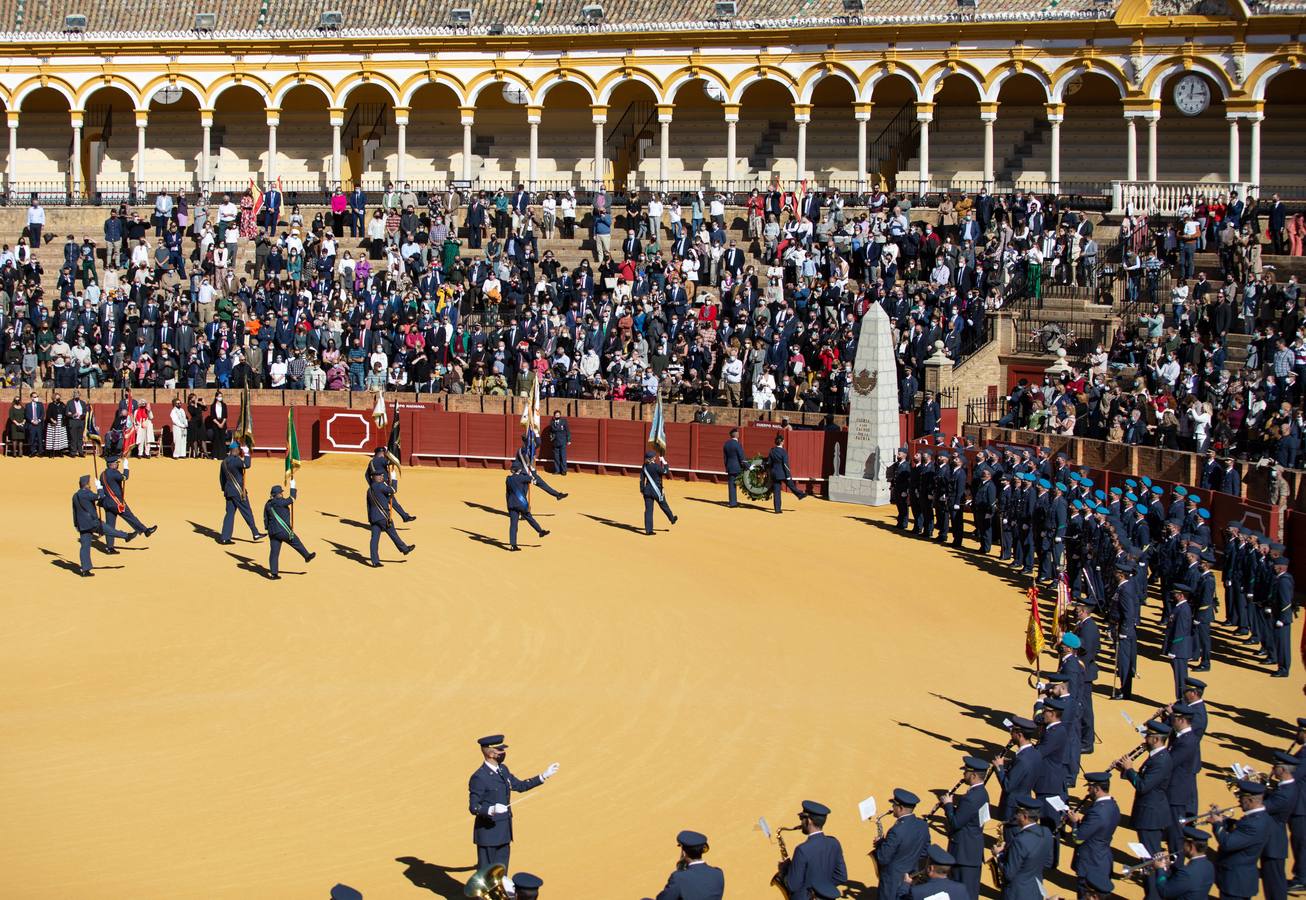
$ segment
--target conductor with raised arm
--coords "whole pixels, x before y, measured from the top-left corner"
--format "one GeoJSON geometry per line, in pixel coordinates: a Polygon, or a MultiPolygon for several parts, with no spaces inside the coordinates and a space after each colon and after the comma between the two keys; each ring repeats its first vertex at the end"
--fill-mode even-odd
{"type": "Polygon", "coordinates": [[[509,867],[510,846],[513,836],[513,818],[510,802],[510,793],[531,791],[558,772],[558,763],[551,763],[540,775],[524,780],[516,778],[504,763],[508,747],[501,733],[478,739],[484,762],[474,771],[469,780],[469,811],[474,817],[473,840],[477,848],[477,870],[496,864],[509,867]]]}

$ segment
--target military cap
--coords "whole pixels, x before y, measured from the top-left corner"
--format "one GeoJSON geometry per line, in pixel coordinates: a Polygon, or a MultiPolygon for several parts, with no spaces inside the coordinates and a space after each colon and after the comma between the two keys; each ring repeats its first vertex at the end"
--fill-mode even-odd
{"type": "Polygon", "coordinates": [[[914,807],[920,802],[918,796],[911,792],[901,788],[895,788],[892,795],[894,801],[900,805],[910,807],[914,807]]]}
{"type": "Polygon", "coordinates": [[[1206,832],[1192,826],[1186,826],[1182,829],[1184,838],[1198,843],[1207,843],[1210,839],[1210,835],[1206,832]]]}
{"type": "Polygon", "coordinates": [[[1050,708],[1059,712],[1064,712],[1070,707],[1070,701],[1063,697],[1053,697],[1045,700],[1045,705],[1050,708]]]}
{"type": "Polygon", "coordinates": [[[1064,492],[1068,490],[1068,486],[1063,482],[1059,481],[1054,484],[1056,490],[1064,492]]]}
{"type": "Polygon", "coordinates": [[[1105,491],[1101,489],[1095,489],[1094,493],[1094,497],[1099,500],[1105,500],[1107,495],[1105,491]]]}
{"type": "Polygon", "coordinates": [[[656,457],[656,453],[652,450],[648,450],[645,455],[645,459],[653,459],[656,457]]]}
{"type": "Polygon", "coordinates": [[[1075,633],[1067,632],[1061,636],[1061,643],[1067,647],[1073,649],[1077,649],[1081,647],[1081,640],[1075,633]]]}
{"type": "Polygon", "coordinates": [[[1081,483],[1081,477],[1078,473],[1070,472],[1069,475],[1070,480],[1076,483],[1081,483]]]}
{"type": "Polygon", "coordinates": [[[1094,511],[1099,514],[1105,515],[1109,515],[1110,511],[1108,507],[1100,505],[1099,504],[1094,511]]]}
{"type": "Polygon", "coordinates": [[[514,887],[518,889],[537,890],[543,886],[543,880],[539,877],[533,874],[525,872],[517,872],[511,876],[514,887]]]}
{"type": "Polygon", "coordinates": [[[1208,520],[1211,518],[1211,511],[1205,508],[1199,508],[1197,513],[1201,519],[1208,520]]]}
{"type": "Polygon", "coordinates": [[[1306,717],[1298,717],[1296,721],[1299,728],[1306,728],[1306,717]]]}
{"type": "Polygon", "coordinates": [[[1082,510],[1084,507],[1084,503],[1081,501],[1083,500],[1075,499],[1072,504],[1073,508],[1077,510],[1082,510]]]}
{"type": "Polygon", "coordinates": [[[963,768],[974,771],[987,771],[989,767],[989,763],[982,758],[972,755],[967,755],[962,758],[963,764],[963,768]]]}
{"type": "Polygon", "coordinates": [[[1283,544],[1276,542],[1267,540],[1269,548],[1277,554],[1282,554],[1286,548],[1283,544]]]}
{"type": "Polygon", "coordinates": [[[1275,557],[1272,564],[1277,567],[1278,566],[1282,566],[1286,567],[1290,564],[1288,559],[1284,557],[1275,557]]]}
{"type": "Polygon", "coordinates": [[[1048,479],[1044,478],[1039,478],[1037,482],[1038,487],[1044,489],[1051,489],[1052,485],[1048,479]]]}
{"type": "Polygon", "coordinates": [[[1147,476],[1142,476],[1140,479],[1140,483],[1145,487],[1150,488],[1153,484],[1152,480],[1147,476]]]}
{"type": "Polygon", "coordinates": [[[1031,719],[1012,716],[1010,720],[1012,724],[1012,728],[1027,732],[1032,732],[1036,730],[1036,725],[1031,719]]]}
{"type": "Polygon", "coordinates": [[[503,734],[497,734],[478,738],[478,744],[483,747],[494,747],[505,746],[503,734]]]}
{"type": "Polygon", "coordinates": [[[282,495],[283,491],[283,487],[280,485],[273,485],[271,488],[271,496],[278,496],[282,495]]]}
{"type": "Polygon", "coordinates": [[[1092,488],[1094,485],[1094,481],[1087,477],[1082,477],[1081,482],[1085,488],[1092,488]]]}
{"type": "Polygon", "coordinates": [[[1193,591],[1191,587],[1187,584],[1182,582],[1177,582],[1172,584],[1169,589],[1171,593],[1191,594],[1193,591]]]}
{"type": "Polygon", "coordinates": [[[1182,497],[1188,495],[1188,490],[1182,485],[1177,484],[1173,486],[1173,493],[1177,495],[1182,497]]]}
{"type": "Polygon", "coordinates": [[[1173,715],[1178,715],[1187,718],[1192,718],[1194,711],[1190,705],[1176,702],[1172,705],[1171,710],[1173,715]]]}
{"type": "Polygon", "coordinates": [[[1150,488],[1151,493],[1158,497],[1164,495],[1164,489],[1159,485],[1152,485],[1150,488]]]}
{"type": "Polygon", "coordinates": [[[1125,480],[1125,484],[1128,488],[1133,489],[1137,488],[1138,482],[1132,478],[1128,478],[1125,480]]]}
{"type": "Polygon", "coordinates": [[[1127,574],[1131,574],[1135,571],[1135,567],[1132,562],[1123,559],[1116,562],[1115,566],[1116,570],[1127,574]]]}
{"type": "Polygon", "coordinates": [[[1103,785],[1109,785],[1111,778],[1111,773],[1109,772],[1097,772],[1085,773],[1084,777],[1087,783],[1103,785]]]}
{"type": "Polygon", "coordinates": [[[1117,486],[1110,487],[1110,493],[1117,496],[1123,496],[1124,491],[1121,487],[1117,486]]]}
{"type": "Polygon", "coordinates": [[[1236,793],[1242,794],[1263,795],[1266,790],[1266,786],[1262,783],[1258,781],[1248,780],[1239,780],[1236,784],[1236,793]]]}
{"type": "Polygon", "coordinates": [[[1191,504],[1196,505],[1200,504],[1201,500],[1200,496],[1195,493],[1190,493],[1185,496],[1186,502],[1191,504]]]}
{"type": "Polygon", "coordinates": [[[680,845],[691,849],[706,845],[708,841],[705,835],[696,831],[688,830],[683,830],[677,834],[676,842],[680,845]]]}
{"type": "Polygon", "coordinates": [[[1044,676],[1048,683],[1069,683],[1070,677],[1064,673],[1054,672],[1044,676]]]}
{"type": "Polygon", "coordinates": [[[1214,564],[1216,562],[1216,558],[1214,552],[1208,548],[1199,556],[1201,561],[1214,564]]]}
{"type": "Polygon", "coordinates": [[[329,895],[330,900],[362,900],[363,896],[361,892],[350,886],[339,883],[331,888],[329,895]]]}
{"type": "Polygon", "coordinates": [[[831,809],[823,804],[815,801],[805,800],[801,804],[803,813],[814,816],[828,816],[831,809]]]}
{"type": "Polygon", "coordinates": [[[120,457],[115,454],[106,457],[105,461],[107,465],[112,465],[117,463],[120,461],[120,457]]]}
{"type": "Polygon", "coordinates": [[[1150,733],[1156,735],[1167,735],[1171,734],[1173,730],[1171,726],[1163,722],[1156,720],[1149,720],[1146,724],[1146,730],[1150,733]]]}
{"type": "Polygon", "coordinates": [[[1032,796],[1017,797],[1015,802],[1020,809],[1031,810],[1040,810],[1043,805],[1043,801],[1032,796]]]}
{"type": "Polygon", "coordinates": [[[1275,763],[1291,767],[1294,767],[1300,764],[1301,758],[1293,755],[1283,750],[1275,751],[1274,758],[1275,763]]]}
{"type": "Polygon", "coordinates": [[[937,866],[952,866],[956,864],[955,857],[949,853],[942,847],[936,844],[930,844],[927,849],[927,855],[930,863],[937,866]]]}
{"type": "Polygon", "coordinates": [[[1136,494],[1132,490],[1125,493],[1125,499],[1131,503],[1135,504],[1138,502],[1138,498],[1136,494]]]}
{"type": "Polygon", "coordinates": [[[1135,510],[1140,514],[1145,516],[1148,512],[1148,507],[1144,504],[1140,502],[1135,504],[1135,510]]]}
{"type": "Polygon", "coordinates": [[[1184,685],[1186,689],[1189,689],[1201,691],[1206,688],[1206,682],[1196,678],[1189,677],[1185,679],[1184,685]]]}

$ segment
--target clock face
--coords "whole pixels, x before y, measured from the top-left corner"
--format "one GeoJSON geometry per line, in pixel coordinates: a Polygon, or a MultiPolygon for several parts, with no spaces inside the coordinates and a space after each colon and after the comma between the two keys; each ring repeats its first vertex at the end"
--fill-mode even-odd
{"type": "Polygon", "coordinates": [[[1191,74],[1185,76],[1176,83],[1173,93],[1173,99],[1176,106],[1181,113],[1188,116],[1195,116],[1200,114],[1208,108],[1211,98],[1210,88],[1204,79],[1197,75],[1191,74]]]}

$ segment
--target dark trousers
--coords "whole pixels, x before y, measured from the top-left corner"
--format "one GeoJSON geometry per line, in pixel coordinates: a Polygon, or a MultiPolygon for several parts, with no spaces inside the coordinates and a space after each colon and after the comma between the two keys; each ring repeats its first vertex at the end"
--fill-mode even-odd
{"type": "Polygon", "coordinates": [[[961,883],[966,889],[968,896],[973,900],[979,900],[981,870],[979,866],[966,866],[958,865],[953,867],[952,872],[953,879],[961,883]]]}
{"type": "Polygon", "coordinates": [[[1186,652],[1179,654],[1170,660],[1174,679],[1175,697],[1182,703],[1184,684],[1188,676],[1188,665],[1189,661],[1186,652]]]}
{"type": "Polygon", "coordinates": [[[25,425],[25,432],[27,447],[27,452],[29,456],[36,456],[41,454],[44,449],[44,431],[43,426],[39,425],[25,425]]]}
{"type": "Polygon", "coordinates": [[[935,513],[934,518],[938,533],[937,538],[940,543],[947,543],[949,536],[949,528],[951,520],[950,513],[950,506],[945,503],[935,505],[935,513]]]}
{"type": "Polygon", "coordinates": [[[567,451],[565,446],[561,447],[554,446],[553,451],[553,457],[555,474],[565,476],[567,473],[567,451]]]}
{"type": "Polygon", "coordinates": [[[1121,636],[1117,639],[1116,654],[1116,668],[1119,678],[1119,690],[1127,700],[1132,697],[1132,683],[1136,668],[1137,640],[1135,636],[1121,636]]]}
{"type": "Polygon", "coordinates": [[[30,242],[31,247],[35,250],[41,246],[42,230],[44,226],[39,224],[31,224],[27,226],[29,234],[30,242]]]}
{"type": "Polygon", "coordinates": [[[210,428],[208,438],[210,446],[210,454],[212,458],[219,459],[226,455],[227,445],[230,440],[230,431],[226,429],[214,428],[210,428]]]}
{"type": "Polygon", "coordinates": [[[646,534],[653,534],[653,511],[655,502],[660,507],[668,520],[674,524],[675,518],[664,496],[656,498],[648,496],[644,496],[644,524],[646,534]]]}
{"type": "Polygon", "coordinates": [[[1288,894],[1286,872],[1285,874],[1286,860],[1282,858],[1270,858],[1262,857],[1260,866],[1263,900],[1287,900],[1288,894]]]}
{"type": "Polygon", "coordinates": [[[1294,816],[1289,817],[1290,846],[1293,858],[1292,879],[1293,883],[1301,883],[1303,876],[1303,854],[1306,850],[1306,816],[1294,816]]]}
{"type": "Polygon", "coordinates": [[[1281,672],[1286,673],[1290,672],[1292,655],[1290,648],[1291,623],[1285,621],[1283,625],[1273,627],[1273,653],[1281,672]]]}
{"type": "MultiPolygon", "coordinates": [[[[79,537],[80,547],[80,568],[84,573],[92,570],[90,551],[95,532],[81,532],[79,537]]],[[[103,531],[106,539],[115,538],[126,539],[128,535],[106,526],[103,531]]]]}
{"type": "Polygon", "coordinates": [[[141,533],[147,530],[145,525],[137,518],[130,508],[125,506],[121,514],[110,510],[106,510],[105,518],[106,532],[106,545],[112,551],[114,538],[110,532],[116,530],[117,519],[120,515],[132,528],[135,533],[141,533]]]}
{"type": "Polygon", "coordinates": [[[279,559],[282,543],[288,543],[307,561],[309,555],[301,540],[296,535],[288,541],[273,536],[270,541],[269,558],[269,570],[272,575],[278,574],[279,559]]]}
{"type": "Polygon", "coordinates": [[[524,519],[535,530],[537,534],[542,534],[543,530],[529,511],[521,511],[514,509],[508,510],[509,520],[509,540],[510,544],[513,548],[517,548],[517,539],[519,519],[524,519]]]}
{"type": "Polygon", "coordinates": [[[407,513],[398,500],[397,493],[390,496],[390,505],[394,512],[398,513],[402,519],[406,522],[413,518],[407,513]]]}
{"type": "Polygon", "coordinates": [[[736,479],[736,475],[727,474],[728,505],[733,508],[738,506],[738,488],[736,479]]]}
{"type": "Polygon", "coordinates": [[[1095,720],[1092,696],[1093,683],[1085,679],[1084,684],[1084,693],[1081,699],[1081,724],[1080,743],[1082,752],[1090,752],[1094,746],[1095,734],[1095,720]]]}
{"type": "Polygon", "coordinates": [[[352,237],[361,237],[364,233],[364,213],[360,210],[354,210],[349,213],[349,226],[352,237]]]}
{"type": "Polygon", "coordinates": [[[774,512],[779,513],[782,511],[782,488],[787,485],[789,489],[799,500],[804,499],[806,495],[797,485],[791,477],[783,481],[775,480],[773,483],[773,502],[774,512]]]}
{"type": "Polygon", "coordinates": [[[992,513],[990,509],[975,509],[976,537],[981,553],[987,554],[991,552],[992,530],[992,513]]]}
{"type": "Polygon", "coordinates": [[[952,546],[960,549],[962,545],[964,530],[964,510],[958,505],[953,508],[951,512],[951,518],[952,546]]]}
{"type": "Polygon", "coordinates": [[[1198,620],[1194,627],[1197,649],[1197,666],[1204,668],[1209,668],[1211,661],[1211,622],[1198,620]]]}
{"type": "Polygon", "coordinates": [[[899,530],[907,530],[909,527],[909,516],[910,508],[908,499],[905,497],[901,497],[896,502],[898,514],[897,523],[899,530]]]}
{"type": "Polygon", "coordinates": [[[231,541],[236,512],[239,511],[242,517],[249,527],[253,537],[257,538],[259,534],[248,499],[243,497],[237,498],[227,497],[226,502],[226,508],[221,535],[221,541],[231,541]]]}
{"type": "Polygon", "coordinates": [[[68,444],[68,452],[72,455],[79,457],[84,456],[84,431],[85,419],[67,419],[68,444]]]}
{"type": "Polygon", "coordinates": [[[477,845],[477,865],[478,871],[492,865],[503,865],[506,869],[509,864],[510,850],[510,844],[489,847],[477,845]]]}
{"type": "Polygon", "coordinates": [[[408,549],[407,545],[402,541],[394,527],[393,519],[384,525],[371,523],[370,558],[373,566],[380,566],[379,545],[380,537],[383,532],[388,534],[395,546],[402,552],[406,553],[408,549]]]}

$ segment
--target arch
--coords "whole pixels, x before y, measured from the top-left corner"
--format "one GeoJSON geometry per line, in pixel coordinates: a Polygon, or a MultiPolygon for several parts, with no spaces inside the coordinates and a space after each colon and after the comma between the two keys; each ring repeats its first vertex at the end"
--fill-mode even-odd
{"type": "Polygon", "coordinates": [[[191,94],[200,106],[204,105],[205,92],[203,86],[192,77],[178,74],[174,76],[159,76],[146,83],[140,94],[143,106],[149,104],[157,90],[165,85],[178,87],[191,94]]]}
{"type": "Polygon", "coordinates": [[[921,100],[932,101],[939,88],[939,84],[947,78],[955,75],[967,79],[973,83],[980,98],[983,99],[985,95],[984,76],[972,65],[963,61],[951,60],[933,66],[924,73],[923,82],[924,86],[920,94],[921,100]]]}
{"type": "Polygon", "coordinates": [[[1175,73],[1196,71],[1208,76],[1222,92],[1221,100],[1227,100],[1235,91],[1226,73],[1218,66],[1203,58],[1170,57],[1155,64],[1149,69],[1142,85],[1142,90],[1151,100],[1160,100],[1165,82],[1175,73]]]}
{"type": "Polygon", "coordinates": [[[664,83],[663,102],[672,103],[679,90],[688,82],[698,80],[716,84],[725,96],[729,98],[730,90],[730,85],[723,75],[714,69],[707,67],[688,67],[676,71],[667,77],[664,83]]]}
{"type": "Polygon", "coordinates": [[[210,86],[205,105],[211,108],[215,107],[219,97],[228,90],[234,87],[245,87],[253,90],[262,97],[266,105],[272,93],[269,84],[260,78],[246,74],[237,75],[233,73],[219,78],[210,86]]]}
{"type": "Polygon", "coordinates": [[[1129,92],[1128,84],[1122,72],[1112,63],[1094,58],[1091,64],[1081,60],[1073,60],[1064,64],[1054,72],[1051,79],[1050,103],[1064,103],[1064,91],[1068,82],[1078,75],[1087,74],[1099,75],[1108,79],[1116,85],[1121,99],[1125,98],[1129,92]]]}
{"type": "Polygon", "coordinates": [[[394,105],[399,105],[400,92],[397,85],[391,78],[378,72],[370,70],[364,70],[347,77],[338,85],[331,105],[340,108],[345,107],[350,94],[355,90],[364,85],[374,85],[386,92],[394,105]]]}
{"type": "Polygon", "coordinates": [[[591,104],[597,103],[597,86],[587,74],[575,70],[555,69],[546,73],[536,80],[536,89],[532,101],[533,105],[543,105],[548,94],[551,90],[561,84],[573,84],[579,86],[588,94],[591,104]]]}
{"type": "Polygon", "coordinates": [[[734,103],[739,103],[743,95],[752,85],[765,81],[775,82],[783,86],[789,93],[794,103],[799,102],[799,94],[797,84],[791,75],[781,69],[772,66],[760,65],[740,73],[730,84],[727,94],[727,102],[734,103]]]}
{"type": "Polygon", "coordinates": [[[830,62],[807,69],[798,78],[800,103],[810,103],[817,85],[825,78],[839,78],[848,82],[852,88],[855,102],[858,98],[861,90],[861,83],[855,73],[844,64],[830,62]]]}
{"type": "Polygon", "coordinates": [[[597,103],[604,105],[608,104],[613,94],[624,82],[635,81],[645,84],[652,92],[656,102],[663,103],[663,86],[651,72],[641,68],[629,67],[623,69],[614,70],[601,78],[597,85],[597,103]]]}
{"type": "Polygon", "coordinates": [[[314,73],[300,72],[279,80],[268,93],[268,106],[279,109],[283,104],[287,95],[293,90],[299,87],[309,87],[318,90],[326,101],[328,107],[332,105],[333,87],[326,79],[314,73]]]}
{"type": "Polygon", "coordinates": [[[1045,98],[1051,99],[1051,80],[1047,73],[1039,66],[1033,62],[1023,61],[1017,62],[1013,61],[1004,64],[991,71],[985,83],[985,90],[981,92],[981,99],[988,102],[998,101],[1003,83],[1012,77],[1021,76],[1027,76],[1033,78],[1041,84],[1045,93],[1045,98]]]}
{"type": "Polygon", "coordinates": [[[129,108],[136,109],[143,108],[135,91],[129,91],[123,85],[115,83],[102,83],[91,87],[84,87],[84,93],[78,99],[80,109],[86,109],[92,99],[98,95],[116,93],[126,98],[129,108]]]}
{"type": "Polygon", "coordinates": [[[143,108],[147,105],[142,99],[142,95],[137,86],[119,76],[105,76],[84,83],[79,90],[76,99],[76,108],[84,108],[88,98],[98,91],[108,88],[116,89],[127,95],[131,100],[135,108],[143,108]]]}
{"type": "Polygon", "coordinates": [[[452,90],[460,106],[465,104],[466,86],[461,80],[446,72],[428,71],[412,76],[400,85],[401,106],[411,106],[413,99],[417,92],[427,85],[434,84],[442,85],[452,90]]]}
{"type": "Polygon", "coordinates": [[[889,79],[898,79],[906,83],[910,89],[915,100],[919,102],[922,98],[923,86],[918,73],[913,69],[904,66],[887,64],[871,69],[864,77],[864,83],[859,100],[871,101],[874,95],[875,87],[880,83],[889,79]]]}
{"type": "Polygon", "coordinates": [[[1247,78],[1245,82],[1245,88],[1254,100],[1263,101],[1271,81],[1279,75],[1291,71],[1299,71],[1306,67],[1302,66],[1299,58],[1288,56],[1275,56],[1262,62],[1247,78]]]}
{"type": "Polygon", "coordinates": [[[8,108],[21,110],[23,101],[34,91],[43,88],[53,89],[64,96],[71,110],[77,108],[76,101],[76,92],[65,80],[51,76],[39,76],[23,82],[13,90],[8,108]]]}
{"type": "Polygon", "coordinates": [[[510,70],[501,70],[482,73],[474,78],[466,87],[466,104],[473,106],[483,89],[493,83],[514,83],[530,94],[532,90],[532,84],[518,73],[510,70]]]}

